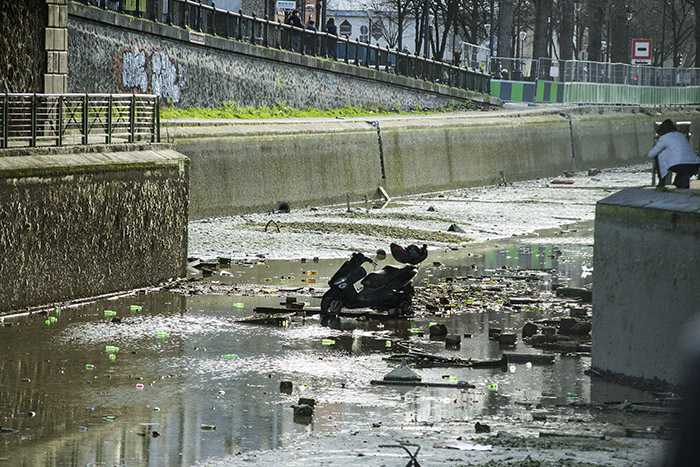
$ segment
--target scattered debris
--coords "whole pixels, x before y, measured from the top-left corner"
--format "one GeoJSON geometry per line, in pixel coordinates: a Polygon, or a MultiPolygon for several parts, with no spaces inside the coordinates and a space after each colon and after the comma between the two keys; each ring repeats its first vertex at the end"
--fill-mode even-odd
{"type": "Polygon", "coordinates": [[[485,445],[473,443],[462,441],[452,441],[450,442],[442,442],[434,443],[433,447],[436,448],[450,449],[472,451],[488,451],[492,450],[492,445],[485,445]]]}

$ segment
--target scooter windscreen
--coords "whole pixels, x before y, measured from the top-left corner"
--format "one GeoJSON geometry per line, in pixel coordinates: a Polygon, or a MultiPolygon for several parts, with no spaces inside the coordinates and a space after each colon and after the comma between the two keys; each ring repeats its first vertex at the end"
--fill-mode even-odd
{"type": "Polygon", "coordinates": [[[404,248],[397,244],[391,242],[390,247],[391,253],[395,260],[401,263],[407,263],[416,265],[425,260],[428,254],[427,245],[424,244],[421,248],[414,244],[409,245],[408,247],[404,248]]]}

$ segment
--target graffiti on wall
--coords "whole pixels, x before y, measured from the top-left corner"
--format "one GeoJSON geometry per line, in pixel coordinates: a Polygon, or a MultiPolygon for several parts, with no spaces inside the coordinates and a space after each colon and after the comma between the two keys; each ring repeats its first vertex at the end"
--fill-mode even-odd
{"type": "Polygon", "coordinates": [[[153,47],[149,53],[135,41],[131,47],[123,49],[118,56],[114,58],[115,76],[119,88],[125,91],[132,92],[152,93],[169,102],[178,103],[181,97],[181,89],[184,83],[185,67],[179,66],[169,55],[164,46],[153,47]]]}
{"type": "Polygon", "coordinates": [[[125,49],[122,54],[122,87],[125,89],[140,90],[141,93],[146,93],[148,89],[148,81],[146,71],[146,52],[143,47],[139,48],[135,43],[133,49],[125,49]]]}
{"type": "Polygon", "coordinates": [[[168,101],[179,102],[180,98],[180,88],[178,84],[178,76],[177,69],[174,62],[169,56],[164,47],[160,47],[152,52],[151,59],[152,75],[152,89],[153,93],[168,101]]]}

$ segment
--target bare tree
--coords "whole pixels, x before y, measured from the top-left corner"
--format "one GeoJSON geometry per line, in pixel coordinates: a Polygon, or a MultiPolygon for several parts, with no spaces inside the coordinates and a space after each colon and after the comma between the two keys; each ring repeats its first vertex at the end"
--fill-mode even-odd
{"type": "Polygon", "coordinates": [[[390,48],[397,47],[400,51],[403,46],[403,35],[408,26],[407,21],[408,17],[407,0],[373,0],[371,4],[376,13],[377,20],[381,23],[382,32],[382,36],[386,41],[390,48]]]}
{"type": "Polygon", "coordinates": [[[559,57],[563,60],[571,60],[573,56],[574,16],[574,9],[573,0],[559,0],[558,5],[559,29],[558,27],[559,51],[559,57]]]}
{"type": "Polygon", "coordinates": [[[543,57],[548,57],[547,48],[549,33],[548,25],[551,14],[553,2],[552,0],[534,0],[535,10],[534,40],[533,43],[533,58],[536,59],[543,57]]]}
{"type": "Polygon", "coordinates": [[[628,6],[623,2],[613,2],[609,8],[609,20],[614,27],[610,27],[610,35],[609,39],[610,55],[611,61],[615,63],[629,63],[631,46],[631,43],[628,37],[628,32],[629,26],[627,20],[627,15],[626,10],[628,6]]]}
{"type": "Polygon", "coordinates": [[[674,58],[674,67],[682,66],[679,59],[679,54],[684,53],[684,46],[686,42],[693,34],[695,29],[694,25],[696,19],[693,17],[694,9],[694,0],[681,0],[677,1],[669,1],[666,5],[665,11],[670,21],[672,44],[672,50],[674,58]]]}
{"type": "Polygon", "coordinates": [[[588,59],[592,61],[601,61],[603,22],[604,24],[606,0],[588,0],[586,5],[584,17],[584,25],[589,29],[588,59]]]}
{"type": "Polygon", "coordinates": [[[513,23],[513,0],[501,0],[499,4],[498,23],[498,46],[497,55],[500,57],[513,57],[511,42],[513,23]]]}

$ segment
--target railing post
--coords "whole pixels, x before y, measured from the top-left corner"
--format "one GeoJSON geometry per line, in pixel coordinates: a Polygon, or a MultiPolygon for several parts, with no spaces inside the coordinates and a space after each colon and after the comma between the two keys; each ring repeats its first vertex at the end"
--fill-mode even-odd
{"type": "Polygon", "coordinates": [[[264,47],[268,47],[269,41],[268,42],[269,24],[269,20],[267,16],[265,16],[263,26],[263,45],[264,47]]]}
{"type": "Polygon", "coordinates": [[[33,93],[31,101],[31,147],[36,147],[37,133],[37,98],[36,93],[33,93]]]}
{"type": "Polygon", "coordinates": [[[202,20],[202,0],[198,0],[197,10],[196,25],[196,29],[198,32],[202,32],[202,24],[201,26],[202,20]]]}
{"type": "Polygon", "coordinates": [[[6,92],[3,97],[2,120],[2,147],[7,148],[9,141],[9,124],[8,120],[9,112],[8,108],[9,102],[9,97],[6,92]]]}
{"type": "Polygon", "coordinates": [[[168,10],[167,16],[166,18],[166,22],[168,25],[172,25],[173,24],[172,11],[172,0],[167,0],[168,10]]]}
{"type": "Polygon", "coordinates": [[[250,21],[250,30],[251,28],[250,35],[250,43],[254,45],[256,42],[255,36],[256,18],[255,14],[254,12],[252,18],[250,21]]]}
{"type": "Polygon", "coordinates": [[[82,140],[82,144],[87,145],[88,143],[88,133],[89,129],[88,124],[88,94],[83,95],[82,110],[82,129],[83,133],[82,140]]]}
{"type": "Polygon", "coordinates": [[[107,130],[106,143],[111,145],[112,139],[112,129],[113,107],[113,96],[111,93],[108,98],[107,122],[107,130]]]}
{"type": "Polygon", "coordinates": [[[216,36],[217,35],[216,30],[216,7],[215,3],[212,2],[211,6],[212,8],[210,16],[211,30],[212,35],[216,36]]]}
{"type": "Polygon", "coordinates": [[[129,142],[134,144],[135,140],[135,130],[136,126],[135,124],[136,116],[136,96],[132,93],[131,99],[130,112],[130,129],[129,142]]]}
{"type": "Polygon", "coordinates": [[[62,146],[63,142],[63,104],[64,96],[60,95],[58,99],[58,119],[57,123],[58,139],[58,146],[62,146]]]}
{"type": "Polygon", "coordinates": [[[238,12],[237,23],[237,28],[236,39],[240,41],[241,39],[242,41],[242,11],[240,8],[238,12]]]}
{"type": "Polygon", "coordinates": [[[358,66],[359,66],[359,41],[356,41],[355,48],[355,65],[358,66]]]}
{"type": "Polygon", "coordinates": [[[159,112],[160,104],[160,98],[156,95],[155,102],[155,116],[154,121],[156,122],[155,125],[155,137],[157,142],[159,143],[161,142],[160,127],[160,110],[159,112]]]}
{"type": "Polygon", "coordinates": [[[275,36],[276,40],[276,47],[278,50],[282,50],[283,46],[282,47],[283,39],[283,30],[282,23],[280,19],[278,19],[275,36]]]}

